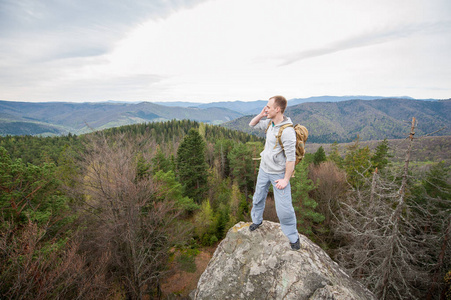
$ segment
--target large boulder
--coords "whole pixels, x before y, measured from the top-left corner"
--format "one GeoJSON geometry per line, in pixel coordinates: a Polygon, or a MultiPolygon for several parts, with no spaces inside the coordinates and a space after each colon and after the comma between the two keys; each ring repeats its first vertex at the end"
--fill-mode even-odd
{"type": "Polygon", "coordinates": [[[226,237],[218,246],[204,273],[200,277],[197,288],[194,294],[194,299],[320,299],[376,299],[374,295],[361,284],[349,276],[319,247],[304,236],[300,235],[301,250],[295,251],[291,250],[288,240],[283,234],[278,223],[265,221],[258,229],[252,232],[248,228],[250,223],[240,222],[230,229],[226,237]]]}

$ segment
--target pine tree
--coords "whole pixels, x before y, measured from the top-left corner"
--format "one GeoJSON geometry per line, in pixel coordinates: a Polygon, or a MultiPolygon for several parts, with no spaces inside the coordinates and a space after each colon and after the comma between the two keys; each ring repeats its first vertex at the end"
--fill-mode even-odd
{"type": "Polygon", "coordinates": [[[188,212],[192,212],[199,208],[199,205],[193,202],[193,200],[188,197],[182,195],[183,188],[180,183],[176,179],[176,175],[171,171],[165,172],[161,170],[155,174],[153,179],[158,183],[161,184],[160,191],[161,189],[159,200],[168,201],[175,201],[178,206],[184,210],[188,212]]]}
{"type": "Polygon", "coordinates": [[[359,139],[357,138],[354,143],[348,147],[346,155],[343,164],[347,174],[348,182],[352,184],[356,188],[364,184],[365,178],[369,178],[371,175],[371,155],[370,150],[367,146],[360,149],[359,143],[359,139]]]}
{"type": "Polygon", "coordinates": [[[246,196],[251,193],[255,186],[256,175],[257,167],[257,162],[252,160],[253,157],[256,157],[255,149],[259,146],[254,143],[241,144],[241,143],[235,146],[230,152],[228,157],[230,164],[231,173],[234,179],[234,180],[238,182],[240,188],[244,192],[246,196]]]}
{"type": "Polygon", "coordinates": [[[313,161],[315,165],[319,165],[320,163],[325,161],[327,160],[325,152],[322,146],[320,146],[317,151],[316,151],[314,155],[314,159],[313,161]]]}
{"type": "Polygon", "coordinates": [[[297,213],[297,221],[299,225],[298,227],[299,231],[311,237],[314,233],[314,228],[320,228],[319,224],[324,221],[325,217],[314,209],[318,206],[316,201],[309,196],[309,192],[315,189],[316,185],[308,177],[307,163],[304,160],[296,166],[296,176],[291,180],[292,194],[292,198],[295,210],[297,213]]]}
{"type": "Polygon", "coordinates": [[[216,220],[212,209],[208,200],[204,200],[201,206],[200,211],[196,214],[195,219],[195,231],[202,244],[207,245],[211,245],[218,240],[214,233],[216,229],[216,220]]]}
{"type": "Polygon", "coordinates": [[[204,141],[196,129],[191,129],[185,137],[177,150],[177,169],[179,178],[184,187],[184,195],[193,199],[200,204],[204,193],[207,187],[207,166],[205,158],[206,146],[204,141]]]}
{"type": "Polygon", "coordinates": [[[373,166],[373,168],[378,168],[378,170],[381,170],[387,166],[389,162],[388,158],[391,156],[388,154],[389,148],[387,139],[384,139],[376,148],[374,155],[371,158],[371,162],[373,166]]]}
{"type": "Polygon", "coordinates": [[[170,159],[166,157],[162,150],[160,146],[157,146],[157,151],[155,155],[152,159],[153,171],[154,174],[161,170],[162,172],[174,171],[174,167],[170,159]]]}
{"type": "Polygon", "coordinates": [[[338,144],[339,143],[335,142],[331,145],[331,151],[328,157],[328,159],[332,161],[340,168],[344,167],[343,166],[343,159],[340,155],[338,148],[338,144]]]}
{"type": "Polygon", "coordinates": [[[218,139],[215,143],[215,156],[218,160],[219,168],[220,173],[223,178],[228,177],[230,174],[230,162],[228,156],[233,147],[234,143],[231,139],[218,139]]]}

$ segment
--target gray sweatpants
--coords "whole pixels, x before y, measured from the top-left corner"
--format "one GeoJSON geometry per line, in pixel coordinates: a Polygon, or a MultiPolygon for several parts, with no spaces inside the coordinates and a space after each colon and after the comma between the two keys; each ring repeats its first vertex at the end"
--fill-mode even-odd
{"type": "Polygon", "coordinates": [[[283,189],[277,189],[275,180],[282,179],[284,178],[284,174],[269,174],[265,172],[260,168],[257,179],[256,188],[253,198],[253,206],[251,212],[252,223],[259,224],[263,221],[263,214],[265,207],[266,200],[270,184],[272,184],[275,198],[276,211],[281,225],[282,232],[287,236],[291,243],[297,242],[298,236],[298,232],[296,226],[296,215],[292,204],[291,189],[290,183],[283,189]]]}

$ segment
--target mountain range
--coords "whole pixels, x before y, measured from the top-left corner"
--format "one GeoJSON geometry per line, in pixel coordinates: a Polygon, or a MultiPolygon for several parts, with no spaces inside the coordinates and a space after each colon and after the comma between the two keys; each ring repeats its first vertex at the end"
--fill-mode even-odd
{"type": "MultiPolygon", "coordinates": [[[[77,134],[130,124],[162,121],[174,119],[188,119],[211,124],[220,124],[226,127],[246,132],[263,135],[251,130],[248,125],[250,119],[266,105],[267,99],[248,102],[241,101],[225,102],[217,102],[205,104],[182,102],[175,102],[164,105],[149,102],[133,103],[110,102],[92,103],[79,103],[49,102],[41,103],[0,101],[0,135],[58,135],[70,133],[77,134]]],[[[318,143],[349,142],[359,136],[361,140],[392,138],[402,138],[409,132],[405,122],[416,116],[418,123],[418,134],[426,134],[444,127],[447,127],[434,135],[451,135],[451,100],[422,100],[390,98],[375,99],[371,96],[348,96],[344,97],[323,96],[319,97],[289,99],[286,115],[292,118],[293,122],[303,124],[309,128],[310,134],[309,141],[318,143]]]]}
{"type": "MultiPolygon", "coordinates": [[[[254,114],[259,113],[266,104],[268,100],[242,101],[236,100],[238,101],[211,102],[206,104],[189,102],[157,102],[157,104],[168,106],[194,107],[203,108],[219,107],[233,110],[241,113],[245,115],[248,114],[254,114]]],[[[365,100],[388,99],[393,99],[393,97],[369,96],[316,96],[314,97],[289,99],[287,103],[288,107],[297,105],[302,103],[313,102],[338,102],[352,100],[365,100]]],[[[405,99],[416,100],[406,95],[405,97],[394,97],[397,99],[405,99]]],[[[436,101],[439,99],[417,99],[417,100],[432,101],[436,101]]]]}
{"type": "Polygon", "coordinates": [[[243,115],[241,113],[224,108],[213,107],[209,108],[185,107],[169,107],[148,102],[136,103],[113,103],[109,102],[95,103],[67,103],[57,102],[36,103],[22,102],[0,101],[0,135],[28,135],[55,135],[71,133],[80,134],[90,131],[138,123],[162,121],[174,119],[189,119],[211,124],[218,124],[235,119],[243,115]]]}
{"type": "MultiPolygon", "coordinates": [[[[309,102],[287,107],[285,115],[291,118],[293,122],[305,125],[309,130],[309,142],[321,143],[350,142],[358,137],[363,140],[397,139],[406,137],[410,131],[410,123],[413,117],[417,118],[418,125],[416,131],[419,136],[431,133],[440,129],[445,128],[433,135],[451,135],[451,100],[427,101],[404,99],[379,99],[370,101],[360,100],[353,100],[338,102],[309,102]]],[[[263,136],[264,132],[254,130],[247,125],[254,115],[242,117],[226,123],[221,126],[263,136]]]]}

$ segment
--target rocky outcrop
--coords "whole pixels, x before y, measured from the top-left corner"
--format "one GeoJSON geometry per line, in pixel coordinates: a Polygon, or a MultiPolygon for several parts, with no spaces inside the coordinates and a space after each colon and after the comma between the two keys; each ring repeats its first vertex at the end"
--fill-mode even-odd
{"type": "Polygon", "coordinates": [[[194,299],[319,299],[334,299],[338,300],[363,299],[375,299],[374,295],[362,285],[350,277],[319,247],[304,236],[300,235],[301,250],[295,251],[291,250],[288,240],[280,230],[280,224],[266,221],[257,230],[249,232],[249,223],[240,222],[230,229],[226,237],[218,246],[206,269],[199,280],[197,288],[194,294],[194,299]]]}

